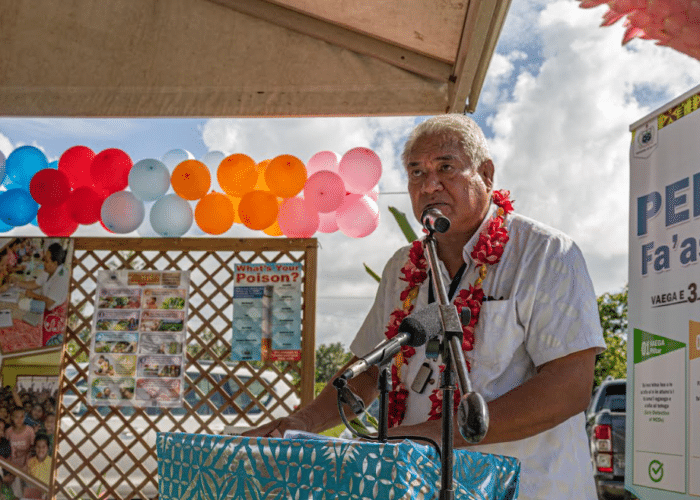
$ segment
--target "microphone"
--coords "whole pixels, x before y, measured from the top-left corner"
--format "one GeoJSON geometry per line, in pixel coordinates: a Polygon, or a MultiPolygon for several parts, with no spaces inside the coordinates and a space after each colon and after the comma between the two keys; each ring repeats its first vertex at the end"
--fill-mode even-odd
{"type": "Polygon", "coordinates": [[[424,327],[417,321],[409,321],[407,317],[402,322],[399,328],[399,333],[394,337],[380,343],[369,353],[352,365],[334,381],[334,386],[341,387],[344,383],[365,371],[371,366],[376,365],[380,365],[392,359],[400,350],[402,346],[407,345],[414,347],[420,346],[426,342],[427,338],[427,334],[424,327]]]}
{"type": "Polygon", "coordinates": [[[442,214],[442,213],[438,208],[430,207],[423,211],[421,218],[421,223],[426,230],[431,233],[435,232],[444,233],[450,228],[450,220],[442,214]]]}

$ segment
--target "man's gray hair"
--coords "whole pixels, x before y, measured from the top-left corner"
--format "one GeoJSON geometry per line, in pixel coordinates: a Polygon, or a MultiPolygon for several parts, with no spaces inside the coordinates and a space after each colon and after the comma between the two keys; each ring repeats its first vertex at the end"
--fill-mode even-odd
{"type": "Polygon", "coordinates": [[[435,116],[421,123],[415,127],[405,144],[402,156],[403,166],[407,166],[408,160],[417,140],[427,136],[452,136],[457,140],[474,167],[478,167],[482,162],[491,158],[489,148],[482,130],[474,120],[462,114],[446,114],[435,116]]]}

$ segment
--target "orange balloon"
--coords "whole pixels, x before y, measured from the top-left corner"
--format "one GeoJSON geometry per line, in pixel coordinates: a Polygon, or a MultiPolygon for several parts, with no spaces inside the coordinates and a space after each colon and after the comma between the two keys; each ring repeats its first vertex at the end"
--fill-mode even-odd
{"type": "Polygon", "coordinates": [[[263,230],[264,233],[270,236],[283,236],[283,233],[277,221],[275,221],[275,223],[271,226],[263,230]]]}
{"type": "Polygon", "coordinates": [[[285,198],[290,198],[296,195],[302,190],[307,179],[307,173],[304,164],[297,158],[291,155],[280,155],[271,160],[265,171],[265,180],[271,192],[277,196],[285,198]]]}
{"type": "Polygon", "coordinates": [[[242,221],[240,218],[239,207],[241,199],[242,198],[232,196],[227,194],[226,196],[228,197],[231,202],[234,209],[234,223],[242,224],[242,221]]]}
{"type": "Polygon", "coordinates": [[[265,181],[265,172],[271,160],[267,159],[257,164],[255,168],[258,173],[257,183],[254,188],[256,190],[269,191],[269,187],[265,181]]]}
{"type": "Polygon", "coordinates": [[[219,184],[226,193],[232,196],[240,197],[254,189],[257,180],[258,174],[255,168],[255,163],[253,159],[246,155],[242,154],[233,154],[223,159],[220,164],[217,170],[217,177],[219,184]]]}
{"type": "Polygon", "coordinates": [[[267,191],[254,190],[244,195],[241,199],[239,207],[239,211],[242,222],[246,227],[255,230],[265,229],[276,222],[278,211],[278,205],[276,197],[271,193],[267,191]]]}
{"type": "Polygon", "coordinates": [[[200,161],[194,160],[185,160],[176,166],[171,176],[171,184],[175,192],[182,198],[188,200],[196,200],[202,198],[209,190],[211,183],[211,176],[208,167],[200,161]]]}
{"type": "Polygon", "coordinates": [[[197,204],[195,210],[195,219],[200,229],[207,233],[217,235],[224,233],[232,226],[234,219],[234,209],[230,199],[225,195],[217,192],[213,192],[204,196],[197,204]]]}

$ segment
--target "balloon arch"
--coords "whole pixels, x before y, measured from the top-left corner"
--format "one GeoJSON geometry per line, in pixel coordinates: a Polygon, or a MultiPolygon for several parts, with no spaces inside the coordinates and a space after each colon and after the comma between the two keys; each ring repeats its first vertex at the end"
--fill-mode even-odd
{"type": "Polygon", "coordinates": [[[48,236],[71,236],[80,225],[99,223],[109,232],[123,234],[137,230],[147,217],[155,233],[164,237],[181,237],[195,224],[205,233],[219,235],[225,233],[237,222],[271,236],[309,237],[317,232],[330,233],[338,230],[350,237],[361,238],[373,232],[379,223],[378,184],[382,169],[380,158],[373,150],[363,147],[353,148],[341,156],[331,151],[316,152],[306,164],[292,155],[283,155],[257,163],[245,154],[226,155],[215,151],[209,152],[200,160],[193,159],[191,154],[181,149],[170,150],[160,159],[147,158],[134,163],[124,151],[112,147],[96,154],[88,147],[78,145],[66,150],[57,162],[49,163],[43,152],[34,146],[19,146],[5,159],[0,152],[0,180],[5,191],[0,191],[0,233],[32,223],[48,236]],[[222,192],[211,190],[215,180],[222,192]]]}

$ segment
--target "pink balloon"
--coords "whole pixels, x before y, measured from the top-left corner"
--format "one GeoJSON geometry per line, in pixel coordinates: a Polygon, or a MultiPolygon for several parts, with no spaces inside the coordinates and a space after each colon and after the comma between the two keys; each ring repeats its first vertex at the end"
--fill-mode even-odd
{"type": "Polygon", "coordinates": [[[341,157],[337,153],[330,151],[322,151],[313,155],[308,162],[306,167],[307,169],[307,175],[310,176],[319,171],[327,170],[336,173],[338,172],[338,168],[341,157]]]}
{"type": "Polygon", "coordinates": [[[370,191],[374,186],[378,184],[382,171],[381,161],[376,153],[369,148],[361,147],[357,147],[346,152],[339,164],[338,172],[345,183],[347,191],[351,193],[364,194],[370,191]]]}
{"type": "Polygon", "coordinates": [[[376,202],[378,202],[379,190],[378,184],[367,193],[368,196],[376,202]]]}
{"type": "Polygon", "coordinates": [[[335,233],[338,229],[338,225],[336,219],[336,212],[330,212],[328,213],[319,213],[320,224],[319,225],[318,231],[324,233],[335,233]]]}
{"type": "Polygon", "coordinates": [[[312,236],[318,229],[320,221],[318,213],[309,210],[305,203],[303,198],[296,197],[287,199],[280,205],[277,220],[281,230],[284,235],[291,238],[307,238],[312,236]]]}
{"type": "Polygon", "coordinates": [[[328,171],[319,171],[307,179],[304,188],[304,199],[307,205],[310,210],[322,213],[332,212],[338,209],[344,199],[346,191],[343,181],[338,174],[328,171]]]}
{"type": "Polygon", "coordinates": [[[343,203],[336,213],[336,221],[341,232],[348,236],[356,238],[364,237],[370,234],[378,227],[379,221],[379,211],[377,203],[369,197],[355,194],[348,194],[343,203]]]}

